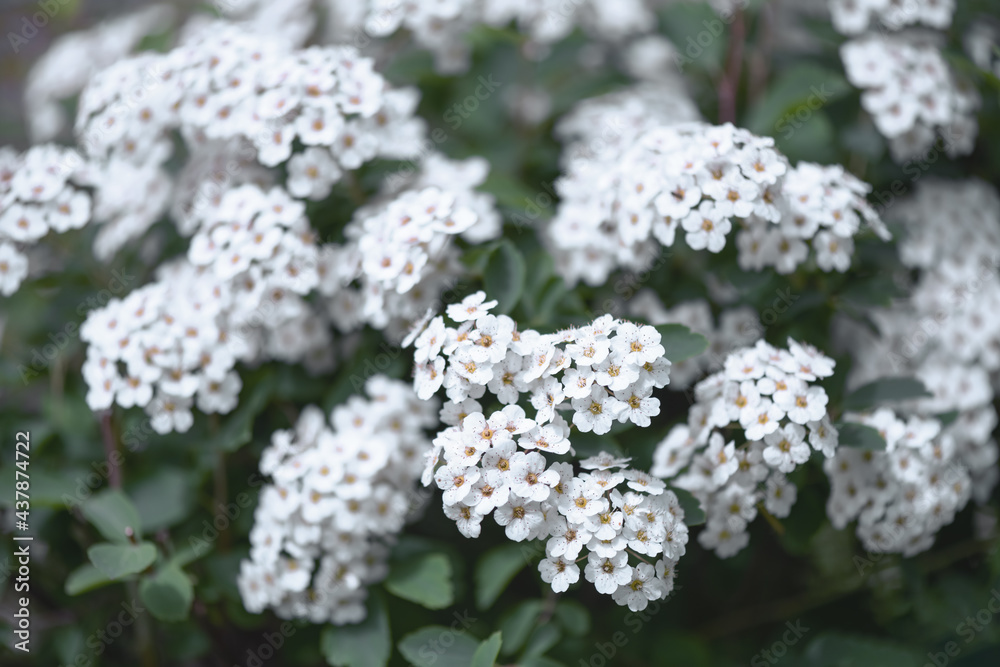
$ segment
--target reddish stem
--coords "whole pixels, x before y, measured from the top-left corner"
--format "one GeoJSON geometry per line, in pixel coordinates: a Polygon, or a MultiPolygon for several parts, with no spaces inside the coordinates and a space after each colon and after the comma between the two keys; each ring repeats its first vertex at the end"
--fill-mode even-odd
{"type": "Polygon", "coordinates": [[[117,449],[116,442],[112,426],[112,411],[109,409],[102,414],[100,423],[105,452],[107,466],[109,471],[108,476],[109,485],[113,488],[120,489],[122,485],[121,476],[121,472],[116,460],[114,453],[117,449]]]}
{"type": "Polygon", "coordinates": [[[746,36],[746,27],[743,9],[737,9],[734,15],[730,37],[730,46],[725,70],[718,83],[719,123],[736,123],[736,98],[742,70],[743,53],[746,36]]]}

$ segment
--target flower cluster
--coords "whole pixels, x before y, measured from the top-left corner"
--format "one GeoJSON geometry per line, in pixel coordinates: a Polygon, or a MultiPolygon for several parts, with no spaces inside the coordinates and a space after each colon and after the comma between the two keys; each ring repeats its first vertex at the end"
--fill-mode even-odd
{"type": "Polygon", "coordinates": [[[749,543],[748,524],[757,516],[759,502],[775,517],[787,517],[797,497],[796,489],[785,476],[810,459],[813,448],[829,458],[837,452],[838,434],[827,413],[828,396],[823,388],[810,383],[833,374],[834,362],[813,348],[789,339],[787,351],[758,340],[756,345],[733,352],[727,357],[724,369],[695,385],[695,402],[688,415],[688,423],[675,426],[656,449],[651,474],[660,478],[675,478],[674,485],[691,492],[706,511],[707,526],[699,535],[699,543],[724,558],[735,555],[749,543]],[[744,442],[726,441],[722,429],[734,429],[744,442]]]}
{"type": "Polygon", "coordinates": [[[491,514],[513,541],[547,539],[546,558],[538,565],[543,579],[558,593],[579,580],[581,551],[587,548],[585,578],[622,605],[638,610],[670,593],[677,559],[684,553],[688,532],[678,500],[660,481],[627,466],[629,460],[604,453],[581,461],[578,474],[570,462],[549,462],[545,455],[573,454],[570,425],[560,412],[572,409],[571,423],[581,432],[607,433],[615,420],[645,426],[659,413],[659,402],[651,392],[669,382],[669,365],[656,328],[623,322],[606,315],[589,325],[552,334],[518,330],[510,317],[488,314],[497,301],[487,301],[480,291],[447,308],[448,317],[461,324],[456,328],[446,327],[440,315],[415,337],[416,386],[418,397],[429,397],[444,384],[449,399],[440,414],[447,427],[436,436],[422,477],[426,485],[434,481],[443,492],[444,511],[466,537],[479,537],[482,519],[491,514]],[[488,391],[504,407],[487,415],[479,401],[488,391]],[[527,393],[534,412],[530,419],[518,402],[527,393]],[[634,567],[628,564],[630,552],[645,561],[634,567]],[[661,557],[654,567],[641,557],[661,557]]]}
{"type": "Polygon", "coordinates": [[[864,228],[870,228],[885,241],[891,237],[875,210],[865,198],[871,187],[844,170],[840,165],[821,166],[813,163],[802,162],[787,173],[783,181],[781,223],[776,226],[757,216],[751,217],[737,237],[739,252],[738,262],[743,270],[760,270],[766,266],[773,266],[778,273],[790,274],[809,257],[809,240],[815,253],[816,264],[823,271],[847,272],[851,264],[854,246],[853,237],[864,228]]]}
{"type": "Polygon", "coordinates": [[[238,361],[248,362],[272,358],[290,363],[307,358],[313,370],[329,366],[330,336],[322,321],[301,296],[317,283],[316,249],[297,227],[274,210],[273,202],[280,201],[293,213],[297,203],[273,192],[269,195],[233,190],[228,198],[235,201],[255,200],[262,207],[243,218],[237,214],[215,227],[211,239],[216,245],[213,256],[204,244],[191,246],[192,261],[181,260],[161,266],[155,282],[90,313],[81,330],[81,339],[89,345],[83,374],[89,388],[87,400],[92,410],[106,409],[115,403],[125,408],[144,407],[156,432],[187,431],[193,423],[192,404],[204,413],[227,413],[235,407],[242,383],[234,368],[238,361]],[[267,237],[268,254],[252,255],[265,241],[256,241],[257,236],[267,237]],[[261,219],[271,215],[269,224],[261,219]]]}
{"type": "MultiPolygon", "coordinates": [[[[656,20],[646,0],[622,0],[613,6],[594,0],[576,0],[571,4],[558,0],[456,0],[449,2],[426,0],[399,2],[395,0],[366,0],[360,13],[361,23],[358,27],[371,36],[384,37],[403,29],[409,30],[416,44],[433,52],[437,70],[442,73],[458,73],[468,68],[469,52],[466,34],[481,23],[499,28],[513,23],[537,45],[548,45],[566,37],[579,25],[591,36],[606,41],[618,41],[630,36],[646,32],[655,26],[656,20]]],[[[357,10],[343,13],[340,19],[350,25],[351,18],[360,15],[357,10]]],[[[341,27],[342,37],[347,37],[352,32],[341,27]]],[[[541,55],[545,50],[537,47],[531,50],[541,55]]]]}
{"type": "MultiPolygon", "coordinates": [[[[981,181],[954,182],[939,180],[929,180],[920,183],[914,194],[899,204],[893,213],[906,225],[907,235],[899,244],[900,259],[905,265],[922,271],[910,301],[918,318],[934,321],[934,336],[950,355],[965,363],[975,363],[994,373],[1000,371],[1000,199],[995,189],[981,181]]],[[[925,347],[929,341],[923,340],[918,347],[925,347]]]]}
{"type": "Polygon", "coordinates": [[[749,228],[739,237],[740,262],[746,267],[773,266],[781,272],[791,272],[809,254],[804,240],[813,239],[821,268],[845,270],[850,261],[851,237],[865,224],[886,235],[874,210],[863,199],[868,187],[840,168],[803,163],[791,170],[786,158],[775,149],[773,139],[758,136],[729,124],[718,126],[692,122],[657,126],[637,136],[627,148],[573,163],[567,175],[556,183],[563,200],[547,233],[561,272],[569,283],[582,278],[590,284],[603,284],[611,270],[620,266],[642,271],[651,261],[658,249],[651,239],[670,247],[681,232],[690,248],[719,253],[735,223],[749,228]]]}
{"type": "Polygon", "coordinates": [[[305,206],[278,187],[265,192],[256,185],[247,184],[227,190],[214,208],[201,210],[196,231],[189,246],[188,258],[192,264],[209,268],[217,279],[246,284],[249,292],[241,296],[240,307],[251,313],[261,301],[261,297],[278,289],[304,295],[317,286],[319,279],[319,253],[315,235],[304,215],[305,206]]]}
{"type": "Polygon", "coordinates": [[[472,243],[480,243],[498,237],[502,228],[492,195],[477,192],[473,189],[484,182],[489,166],[484,159],[474,158],[462,161],[453,161],[431,153],[422,161],[420,171],[410,176],[394,176],[387,179],[387,191],[377,200],[358,209],[344,231],[349,243],[331,250],[337,258],[335,269],[337,278],[322,292],[330,297],[329,312],[331,321],[342,330],[354,329],[363,322],[402,338],[406,331],[435,303],[442,288],[453,280],[461,271],[454,239],[460,237],[472,243]]]}
{"type": "Polygon", "coordinates": [[[995,315],[1000,307],[1000,238],[996,226],[1000,216],[1000,198],[992,187],[978,181],[953,182],[933,180],[920,184],[914,194],[900,202],[893,210],[909,232],[899,245],[901,263],[916,270],[917,277],[909,298],[866,313],[878,331],[841,321],[836,337],[856,359],[847,385],[854,386],[886,376],[912,375],[923,383],[932,396],[908,402],[895,413],[886,410],[853,418],[879,429],[887,443],[886,451],[840,454],[827,470],[838,492],[828,505],[831,518],[841,526],[857,518],[859,536],[874,550],[914,553],[930,547],[938,530],[950,522],[970,497],[985,503],[1000,479],[1000,450],[991,435],[998,422],[993,387],[1000,365],[1000,342],[995,315]]]}
{"type": "Polygon", "coordinates": [[[365,618],[366,586],[386,577],[388,549],[410,514],[422,505],[423,496],[415,486],[429,442],[422,431],[436,423],[436,403],[418,400],[406,383],[374,375],[364,386],[369,398],[355,396],[332,411],[328,424],[321,410],[311,405],[303,411],[294,430],[277,431],[262,455],[259,469],[273,481],[262,489],[250,536],[250,559],[242,561],[237,583],[246,608],[256,614],[270,607],[282,618],[307,618],[314,623],[352,624],[365,618]]]}
{"type": "MultiPolygon", "coordinates": [[[[144,54],[117,62],[94,77],[81,95],[76,127],[82,147],[94,162],[92,183],[97,189],[97,215],[115,221],[111,238],[98,243],[105,257],[129,239],[141,234],[164,211],[168,198],[160,196],[139,215],[133,211],[136,186],[144,190],[155,184],[158,193],[171,185],[160,167],[173,155],[172,131],[179,131],[193,157],[202,162],[213,151],[227,153],[224,163],[235,165],[236,174],[224,170],[220,178],[227,184],[250,175],[240,175],[248,158],[270,168],[287,161],[288,189],[298,197],[323,198],[345,170],[352,170],[377,157],[408,158],[417,154],[425,126],[412,115],[418,99],[412,90],[391,90],[371,62],[349,47],[294,49],[286,40],[259,36],[227,22],[212,22],[194,29],[182,44],[166,54],[144,54]],[[293,142],[301,143],[306,149],[293,157],[293,142]]],[[[174,195],[190,202],[198,190],[174,195]]],[[[185,220],[177,221],[183,229],[190,224],[185,220]]]]}
{"type": "Polygon", "coordinates": [[[175,13],[169,5],[154,4],[103,22],[87,30],[69,33],[58,37],[35,63],[26,78],[24,97],[29,133],[34,141],[52,141],[70,122],[61,103],[80,93],[92,76],[130,54],[145,36],[161,31],[172,23],[175,13]]]}
{"type": "Polygon", "coordinates": [[[981,104],[978,92],[952,72],[938,48],[912,35],[879,35],[871,34],[847,42],[841,48],[841,55],[849,82],[863,90],[862,106],[872,117],[878,129],[889,141],[891,154],[898,161],[926,154],[935,143],[937,132],[941,135],[945,152],[952,157],[972,152],[978,128],[975,113],[981,104]]]}
{"type": "Polygon", "coordinates": [[[28,274],[28,257],[23,253],[26,247],[34,244],[51,230],[60,233],[86,225],[90,218],[91,200],[89,195],[75,186],[80,184],[81,157],[74,151],[50,145],[36,146],[21,154],[10,148],[0,147],[0,295],[9,296],[16,292],[28,274]]]}
{"type": "Polygon", "coordinates": [[[856,35],[865,31],[872,24],[879,24],[891,30],[898,30],[908,25],[922,24],[935,29],[944,30],[950,26],[955,7],[955,0],[908,0],[904,2],[889,0],[828,0],[834,29],[845,35],[856,35]]]}
{"type": "Polygon", "coordinates": [[[592,169],[592,162],[609,160],[619,156],[643,134],[658,127],[679,123],[697,121],[701,119],[696,106],[680,85],[667,85],[646,83],[585,100],[579,103],[567,114],[560,119],[555,129],[555,134],[565,146],[561,159],[570,171],[592,169]]]}
{"type": "MultiPolygon", "coordinates": [[[[937,531],[954,520],[955,513],[963,508],[970,498],[972,485],[967,469],[954,455],[957,442],[938,420],[913,417],[905,420],[884,407],[869,415],[846,414],[844,419],[877,429],[886,442],[886,451],[869,451],[845,447],[823,465],[831,481],[831,494],[827,504],[828,514],[835,528],[842,529],[851,521],[858,520],[857,534],[868,551],[882,553],[895,552],[910,556],[930,548],[937,531]]],[[[987,465],[996,465],[995,455],[992,461],[981,461],[987,465]]]]}

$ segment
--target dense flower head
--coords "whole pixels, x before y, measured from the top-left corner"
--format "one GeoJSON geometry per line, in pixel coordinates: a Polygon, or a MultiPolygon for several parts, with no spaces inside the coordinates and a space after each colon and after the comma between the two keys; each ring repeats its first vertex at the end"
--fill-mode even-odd
{"type": "MultiPolygon", "coordinates": [[[[386,37],[402,29],[407,30],[418,45],[433,52],[436,69],[442,73],[463,72],[468,66],[470,57],[467,33],[477,26],[484,24],[500,28],[512,23],[537,46],[532,50],[544,54],[544,46],[565,38],[578,26],[595,38],[611,42],[651,30],[657,22],[647,0],[621,0],[611,5],[594,0],[575,0],[571,4],[560,0],[426,0],[402,2],[395,0],[367,0],[352,5],[351,11],[341,11],[340,37],[347,38],[352,34],[350,28],[355,27],[374,37],[386,37]]],[[[345,0],[336,0],[333,5],[346,9],[345,0]]]]}
{"type": "Polygon", "coordinates": [[[833,374],[834,361],[812,347],[789,339],[787,349],[777,348],[760,339],[754,346],[736,350],[726,357],[724,369],[699,382],[694,388],[695,401],[688,415],[688,423],[675,426],[655,450],[652,476],[673,480],[673,484],[694,494],[707,514],[707,525],[699,535],[699,543],[724,558],[735,555],[749,543],[748,524],[757,514],[760,502],[775,517],[787,517],[798,495],[785,476],[810,459],[813,449],[830,458],[837,452],[838,434],[827,413],[828,396],[823,388],[812,383],[833,374]]]}
{"type": "Polygon", "coordinates": [[[490,513],[513,541],[547,540],[545,559],[538,565],[543,579],[558,593],[580,579],[581,550],[586,549],[585,579],[634,611],[644,609],[650,600],[663,599],[672,588],[674,567],[688,539],[678,498],[660,481],[628,465],[629,460],[604,452],[579,462],[580,471],[567,461],[551,462],[548,457],[573,454],[570,423],[581,432],[607,433],[615,420],[647,427],[659,411],[659,400],[651,392],[669,382],[669,366],[657,329],[602,316],[591,324],[551,334],[519,329],[510,317],[488,313],[498,304],[480,291],[447,308],[448,317],[460,326],[447,328],[441,315],[432,319],[423,330],[411,335],[415,348],[415,388],[420,398],[431,397],[443,384],[449,399],[441,410],[441,421],[448,426],[435,437],[422,478],[426,486],[433,481],[443,492],[444,510],[465,537],[479,537],[482,520],[490,513]],[[656,565],[629,565],[629,553],[661,558],[656,565]],[[502,406],[490,413],[482,407],[487,391],[502,406]],[[520,403],[524,394],[533,411],[529,413],[520,403]],[[561,413],[573,411],[569,420],[561,413]]]}
{"type": "Polygon", "coordinates": [[[876,330],[840,321],[836,337],[855,358],[847,385],[854,386],[889,376],[911,376],[921,381],[931,396],[908,401],[893,411],[885,410],[853,418],[880,430],[888,443],[886,451],[853,455],[846,463],[854,472],[839,472],[840,462],[827,470],[833,481],[842,476],[836,503],[832,498],[828,513],[840,526],[857,518],[859,535],[874,548],[911,554],[930,548],[936,533],[972,498],[985,503],[1000,480],[1000,449],[991,435],[999,419],[993,403],[1000,360],[997,314],[1000,310],[1000,198],[992,187],[978,180],[961,181],[927,180],[895,207],[894,214],[908,232],[898,247],[902,263],[914,272],[908,298],[895,300],[890,307],[871,308],[867,314],[876,330]],[[880,512],[886,504],[897,508],[895,518],[906,530],[894,528],[880,512]],[[923,437],[920,446],[909,447],[914,423],[923,437]],[[875,479],[875,489],[862,485],[875,479]],[[895,484],[886,491],[885,479],[895,484]]]}
{"type": "MultiPolygon", "coordinates": [[[[76,126],[79,142],[91,163],[89,184],[97,189],[96,216],[114,223],[96,245],[100,256],[110,256],[125,242],[143,233],[167,209],[172,182],[162,168],[174,153],[173,133],[181,134],[195,173],[215,180],[214,200],[198,180],[174,194],[176,211],[204,208],[202,197],[216,204],[223,186],[247,182],[256,174],[247,172],[250,162],[270,168],[287,162],[287,189],[298,198],[323,198],[344,173],[376,158],[410,158],[418,155],[425,125],[413,116],[418,95],[411,89],[391,89],[370,60],[346,46],[297,48],[284,36],[254,34],[235,24],[217,21],[193,26],[179,46],[165,54],[147,53],[118,61],[92,78],[80,97],[76,126]],[[225,168],[204,174],[196,165],[211,162],[214,154],[222,154],[225,168]],[[136,190],[152,192],[138,212],[129,207],[136,190]],[[301,143],[305,150],[293,156],[293,148],[301,143]]],[[[183,232],[193,226],[185,214],[177,222],[183,232]]]]}
{"type": "Polygon", "coordinates": [[[906,226],[907,235],[899,245],[901,262],[921,271],[909,303],[918,319],[931,319],[935,325],[928,340],[919,341],[919,348],[940,347],[963,362],[980,365],[992,373],[1000,372],[1000,327],[997,317],[1000,312],[1000,198],[994,188],[979,180],[956,182],[935,179],[920,183],[913,195],[900,203],[894,215],[906,226]]]}
{"type": "Polygon", "coordinates": [[[931,28],[943,30],[950,26],[955,7],[955,0],[829,0],[830,12],[834,27],[843,34],[854,35],[862,33],[870,26],[879,25],[891,30],[898,30],[904,27],[916,24],[922,24],[931,28]]]}
{"type": "Polygon", "coordinates": [[[872,117],[880,133],[888,139],[893,157],[898,162],[924,155],[939,142],[944,152],[951,157],[967,154],[973,150],[978,128],[976,114],[981,102],[978,92],[955,74],[948,65],[938,47],[917,35],[881,35],[871,34],[847,42],[840,49],[849,82],[863,90],[862,106],[872,117]]]}
{"type": "MultiPolygon", "coordinates": [[[[968,466],[996,468],[997,448],[975,448],[979,455],[974,458],[962,456],[968,449],[961,424],[943,426],[939,420],[914,416],[906,418],[885,407],[868,415],[847,414],[844,419],[875,428],[886,441],[886,451],[869,451],[845,447],[823,464],[832,484],[827,510],[834,527],[842,530],[848,522],[857,520],[857,534],[868,551],[878,553],[900,553],[909,556],[928,549],[933,543],[937,531],[954,520],[956,512],[964,508],[972,495],[973,483],[968,466]]],[[[997,424],[995,412],[990,429],[997,424]]]]}
{"type": "Polygon", "coordinates": [[[436,423],[436,402],[418,400],[406,383],[376,375],[365,382],[366,397],[356,395],[334,409],[328,419],[315,405],[304,409],[294,429],[277,431],[261,457],[260,472],[271,479],[261,490],[250,536],[250,559],[242,561],[237,583],[246,608],[257,614],[270,607],[281,618],[307,618],[314,623],[352,624],[365,618],[366,587],[385,578],[389,546],[413,512],[421,508],[425,497],[415,486],[429,442],[422,431],[436,423]]]}
{"type": "Polygon", "coordinates": [[[593,160],[609,160],[631,146],[638,137],[657,127],[676,123],[700,121],[701,117],[695,104],[684,90],[682,82],[671,82],[671,85],[645,83],[582,101],[560,119],[555,129],[555,134],[565,146],[561,160],[570,169],[586,169],[593,160]]]}
{"type": "Polygon", "coordinates": [[[330,336],[321,318],[302,297],[315,280],[316,266],[300,265],[292,249],[282,258],[280,249],[265,262],[255,260],[235,275],[224,272],[231,268],[231,260],[208,262],[203,267],[182,259],[159,267],[156,281],[91,312],[81,328],[81,338],[88,346],[83,373],[89,389],[86,400],[93,411],[104,409],[116,403],[124,408],[143,407],[150,416],[151,426],[159,433],[186,432],[193,423],[192,404],[204,413],[228,413],[236,406],[242,383],[235,369],[236,363],[276,359],[290,363],[306,360],[314,370],[330,367],[330,336]]]}
{"type": "Polygon", "coordinates": [[[627,148],[571,163],[568,173],[556,183],[563,200],[546,234],[562,274],[570,283],[582,279],[591,285],[603,284],[611,270],[620,267],[643,271],[654,259],[658,244],[670,247],[680,234],[692,249],[719,253],[726,245],[728,235],[736,225],[744,228],[738,238],[739,259],[744,268],[760,269],[770,265],[783,274],[791,272],[809,256],[807,242],[811,240],[821,269],[844,271],[849,266],[853,235],[869,226],[884,239],[888,234],[875,211],[863,198],[870,188],[841,168],[802,162],[794,169],[774,147],[773,138],[760,137],[730,124],[715,126],[695,121],[658,126],[639,134],[627,148]]]}
{"type": "Polygon", "coordinates": [[[51,231],[59,233],[82,227],[90,220],[91,198],[81,187],[81,175],[82,159],[76,151],[52,145],[38,145],[21,154],[9,147],[0,147],[0,295],[5,297],[14,294],[28,274],[29,268],[26,250],[51,231]]]}
{"type": "Polygon", "coordinates": [[[399,338],[438,301],[440,292],[463,272],[455,239],[459,237],[470,243],[480,243],[498,237],[501,230],[501,221],[492,196],[474,190],[485,181],[488,170],[487,161],[477,158],[457,161],[449,160],[437,154],[430,154],[422,162],[417,172],[388,177],[383,195],[357,210],[345,229],[346,245],[327,247],[335,259],[331,267],[331,279],[320,289],[329,299],[329,319],[343,331],[367,323],[399,338]]]}
{"type": "Polygon", "coordinates": [[[92,76],[130,54],[146,36],[160,31],[173,20],[175,13],[168,4],[153,4],[102,22],[91,28],[59,36],[33,65],[26,78],[24,100],[29,131],[34,141],[51,141],[70,123],[62,103],[81,92],[92,76]]]}

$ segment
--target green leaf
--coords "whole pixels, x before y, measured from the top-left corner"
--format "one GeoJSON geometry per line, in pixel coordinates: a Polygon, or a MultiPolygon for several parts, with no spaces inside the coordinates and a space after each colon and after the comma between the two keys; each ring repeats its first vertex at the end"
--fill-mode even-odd
{"type": "Polygon", "coordinates": [[[826,69],[810,63],[794,65],[781,72],[769,86],[762,100],[755,105],[745,120],[744,126],[755,134],[772,136],[780,140],[790,141],[818,111],[830,103],[850,93],[852,88],[841,73],[826,69]]]}
{"type": "Polygon", "coordinates": [[[838,431],[839,437],[838,442],[840,446],[851,447],[864,450],[877,451],[882,451],[886,448],[886,443],[877,430],[871,427],[856,423],[850,422],[846,422],[834,425],[838,431]]]}
{"type": "Polygon", "coordinates": [[[110,579],[114,580],[143,571],[156,560],[157,552],[153,544],[146,542],[138,544],[121,544],[101,543],[91,546],[87,552],[89,558],[96,568],[110,579]]]}
{"type": "Polygon", "coordinates": [[[876,407],[887,402],[902,401],[932,396],[920,380],[909,377],[894,377],[880,379],[864,385],[845,397],[843,404],[845,410],[859,411],[876,407]]]}
{"type": "Polygon", "coordinates": [[[491,606],[514,577],[526,564],[526,559],[522,556],[520,545],[509,543],[490,550],[481,557],[476,565],[474,577],[475,581],[475,597],[477,609],[484,610],[491,606]]]}
{"type": "Polygon", "coordinates": [[[505,655],[512,655],[522,648],[535,626],[544,604],[542,600],[527,600],[519,603],[512,609],[503,621],[500,627],[505,639],[503,643],[503,651],[505,655]]]}
{"type": "Polygon", "coordinates": [[[85,563],[74,570],[70,573],[65,582],[64,589],[67,595],[73,596],[113,583],[105,574],[89,563],[85,563]]]}
{"type": "Polygon", "coordinates": [[[491,254],[486,265],[483,278],[485,291],[488,299],[496,299],[498,303],[497,312],[509,314],[521,298],[525,285],[527,270],[526,263],[521,253],[512,242],[505,240],[491,254]]]}
{"type": "Polygon", "coordinates": [[[708,348],[708,340],[704,335],[692,332],[688,327],[677,323],[660,325],[655,327],[661,336],[661,343],[665,350],[665,355],[672,363],[677,363],[701,354],[708,348]]]}
{"type": "Polygon", "coordinates": [[[217,447],[223,451],[230,452],[237,450],[252,439],[252,428],[254,420],[267,404],[275,388],[275,378],[273,374],[267,374],[257,382],[249,396],[242,397],[239,406],[225,421],[221,429],[214,439],[217,447]]]}
{"type": "Polygon", "coordinates": [[[136,540],[141,537],[141,524],[138,512],[132,502],[121,490],[111,489],[102,492],[85,501],[82,505],[82,512],[85,518],[92,523],[105,538],[113,542],[124,543],[130,542],[126,529],[131,529],[136,540]]]}
{"type": "Polygon", "coordinates": [[[187,575],[175,564],[169,563],[152,576],[144,578],[139,589],[140,598],[158,620],[173,622],[185,620],[189,615],[191,605],[194,595],[193,587],[187,575]]]}
{"type": "Polygon", "coordinates": [[[669,488],[677,495],[680,505],[684,512],[684,523],[690,527],[705,523],[706,518],[705,513],[701,507],[699,501],[688,491],[674,487],[669,488]]]}
{"type": "Polygon", "coordinates": [[[571,599],[562,599],[556,606],[554,612],[554,617],[563,629],[572,636],[579,637],[585,636],[589,632],[591,623],[590,614],[586,607],[578,601],[571,599]]]}
{"type": "Polygon", "coordinates": [[[494,667],[502,642],[501,632],[498,631],[493,633],[488,639],[480,643],[474,654],[470,663],[470,667],[494,667]]]}
{"type": "Polygon", "coordinates": [[[524,657],[540,657],[558,643],[561,638],[561,632],[556,624],[549,623],[536,627],[533,631],[524,650],[524,657]]]}
{"type": "Polygon", "coordinates": [[[186,518],[194,503],[195,495],[190,492],[189,478],[181,469],[164,467],[159,469],[150,477],[129,489],[144,528],[152,533],[162,528],[170,527],[186,518]]]}
{"type": "Polygon", "coordinates": [[[441,609],[450,605],[453,600],[452,567],[448,557],[441,553],[427,553],[411,559],[393,564],[389,575],[385,582],[386,589],[398,597],[417,603],[429,609],[441,609]]]}
{"type": "Polygon", "coordinates": [[[403,637],[397,645],[400,652],[407,661],[416,667],[468,667],[473,659],[479,646],[478,642],[468,634],[443,626],[434,625],[425,627],[403,637]]]}
{"type": "Polygon", "coordinates": [[[389,620],[381,594],[374,594],[369,597],[367,605],[368,611],[365,619],[357,625],[337,626],[326,626],[321,636],[321,650],[328,664],[334,667],[383,667],[388,663],[391,652],[391,638],[389,620]]]}

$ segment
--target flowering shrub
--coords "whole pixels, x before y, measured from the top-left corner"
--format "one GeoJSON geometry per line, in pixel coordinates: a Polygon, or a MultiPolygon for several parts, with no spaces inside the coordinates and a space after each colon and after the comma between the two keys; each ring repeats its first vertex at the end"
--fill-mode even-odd
{"type": "Polygon", "coordinates": [[[179,2],[105,14],[83,2],[11,9],[2,71],[18,75],[0,127],[0,423],[12,446],[0,448],[5,484],[0,580],[12,580],[3,621],[3,665],[480,666],[796,664],[845,665],[995,664],[1000,643],[993,621],[998,576],[1000,313],[1000,33],[991,2],[931,0],[543,0],[225,0],[194,9],[179,2]]]}

